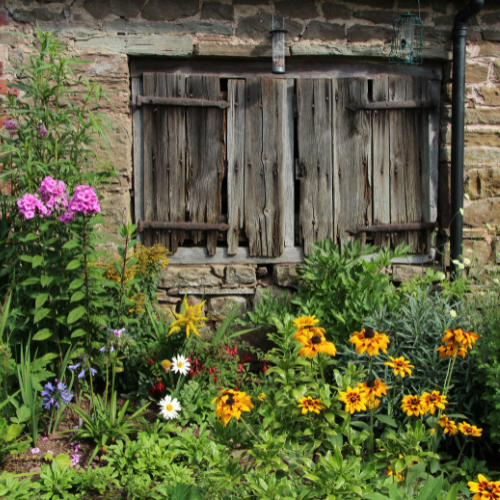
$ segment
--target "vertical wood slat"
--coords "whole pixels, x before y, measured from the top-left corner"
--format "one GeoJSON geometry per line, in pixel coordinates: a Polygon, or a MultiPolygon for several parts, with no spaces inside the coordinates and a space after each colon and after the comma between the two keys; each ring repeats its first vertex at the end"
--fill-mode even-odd
{"type": "MultiPolygon", "coordinates": [[[[421,131],[421,115],[426,112],[422,110],[391,110],[390,115],[390,125],[391,201],[391,223],[418,222],[422,221],[421,194],[421,156],[420,146],[422,142],[421,131]]],[[[422,80],[418,78],[404,77],[389,77],[389,96],[391,100],[422,100],[422,80]]],[[[419,248],[419,233],[415,232],[399,233],[392,235],[393,245],[405,243],[410,244],[410,252],[417,252],[419,248]]]]}
{"type": "MultiPolygon", "coordinates": [[[[186,110],[186,150],[187,172],[186,176],[187,206],[191,221],[214,223],[218,223],[221,215],[221,191],[224,172],[224,163],[223,110],[216,108],[199,108],[191,107],[186,110]]],[[[218,76],[195,76],[188,77],[186,92],[188,97],[215,101],[220,99],[220,81],[218,76]]],[[[207,236],[207,250],[209,255],[215,255],[217,244],[217,231],[208,231],[207,236]]],[[[201,232],[193,232],[194,243],[200,242],[202,236],[201,232]]]]}
{"type": "Polygon", "coordinates": [[[228,188],[228,223],[230,227],[227,235],[228,247],[228,255],[233,255],[237,254],[239,243],[238,241],[239,231],[244,225],[245,189],[244,183],[245,177],[245,106],[246,102],[245,85],[245,80],[228,80],[228,101],[230,105],[227,114],[227,140],[228,176],[227,184],[228,188]]]}
{"type": "MultiPolygon", "coordinates": [[[[273,79],[248,78],[246,88],[245,158],[245,228],[249,241],[250,256],[278,256],[283,253],[285,238],[285,208],[290,206],[290,201],[285,199],[285,170],[284,165],[288,155],[284,155],[285,144],[289,143],[290,136],[288,119],[290,115],[287,109],[288,85],[287,80],[273,79]]],[[[291,171],[291,164],[287,170],[291,171]]]]}
{"type": "MultiPolygon", "coordinates": [[[[144,177],[143,154],[143,120],[142,109],[134,104],[132,117],[133,125],[133,146],[134,198],[134,207],[135,221],[144,220],[144,177]]],[[[143,94],[143,85],[142,78],[132,78],[131,86],[133,103],[135,100],[135,96],[143,94]]],[[[138,233],[138,239],[142,244],[143,240],[143,233],[138,233]]]]}
{"type": "MultiPolygon", "coordinates": [[[[373,224],[390,224],[390,177],[389,130],[389,115],[390,111],[382,110],[372,111],[372,152],[373,156],[372,160],[373,164],[373,224]]],[[[373,80],[373,101],[387,101],[389,96],[388,78],[373,80]]],[[[390,237],[385,233],[374,233],[374,244],[385,249],[390,245],[390,237]]]]}
{"type": "Polygon", "coordinates": [[[333,191],[332,126],[332,84],[330,79],[297,79],[297,102],[298,120],[297,124],[299,167],[301,173],[300,184],[300,212],[299,219],[301,240],[303,240],[304,252],[306,256],[312,253],[314,242],[328,237],[333,238],[333,191]]]}
{"type": "Polygon", "coordinates": [[[295,134],[293,101],[294,103],[295,83],[295,79],[286,79],[286,102],[281,111],[282,115],[283,151],[283,165],[278,167],[283,170],[283,187],[284,191],[283,198],[284,222],[285,226],[284,231],[284,244],[285,248],[290,248],[295,246],[295,194],[294,171],[295,167],[294,148],[295,134]]]}
{"type": "MultiPolygon", "coordinates": [[[[335,226],[340,246],[353,239],[345,230],[352,225],[368,225],[372,223],[372,173],[371,144],[372,138],[370,112],[366,111],[353,112],[346,107],[350,102],[366,103],[368,99],[368,87],[366,79],[358,78],[350,79],[336,79],[332,81],[335,94],[335,101],[333,105],[334,155],[334,192],[335,226]]],[[[366,241],[366,234],[362,233],[360,238],[362,242],[366,241]]]]}

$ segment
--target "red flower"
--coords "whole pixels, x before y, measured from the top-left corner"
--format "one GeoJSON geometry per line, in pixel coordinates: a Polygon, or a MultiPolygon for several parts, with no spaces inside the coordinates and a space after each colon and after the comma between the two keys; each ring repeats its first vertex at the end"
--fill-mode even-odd
{"type": "Polygon", "coordinates": [[[215,374],[214,376],[214,382],[215,384],[218,380],[217,376],[215,374]]]}
{"type": "Polygon", "coordinates": [[[148,361],[149,366],[150,365],[154,364],[154,362],[152,358],[151,357],[148,361]]]}
{"type": "Polygon", "coordinates": [[[235,390],[238,391],[239,390],[238,386],[235,386],[235,390]]]}
{"type": "Polygon", "coordinates": [[[243,371],[244,367],[243,368],[243,363],[239,363],[241,364],[239,365],[238,369],[240,372],[243,371]]]}
{"type": "Polygon", "coordinates": [[[189,374],[190,372],[191,377],[195,376],[194,375],[194,372],[192,368],[191,367],[189,374]]]}
{"type": "Polygon", "coordinates": [[[263,365],[262,371],[265,373],[266,372],[268,368],[266,362],[264,362],[264,367],[263,365]]]}
{"type": "Polygon", "coordinates": [[[199,365],[198,359],[196,357],[195,364],[197,368],[199,365]]]}

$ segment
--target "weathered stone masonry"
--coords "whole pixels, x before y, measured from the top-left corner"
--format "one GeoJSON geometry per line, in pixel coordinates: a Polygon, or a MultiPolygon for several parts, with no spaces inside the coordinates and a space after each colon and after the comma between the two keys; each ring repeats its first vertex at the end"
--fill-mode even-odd
{"type": "MultiPolygon", "coordinates": [[[[218,1],[186,0],[0,0],[0,68],[15,68],[33,52],[30,39],[20,34],[31,34],[36,23],[44,30],[53,30],[67,46],[68,52],[91,63],[86,67],[86,75],[101,85],[112,103],[103,100],[101,110],[106,112],[113,125],[109,138],[110,147],[99,152],[117,168],[118,178],[106,195],[104,206],[108,231],[113,233],[133,204],[132,120],[130,108],[130,77],[128,61],[129,56],[270,58],[270,15],[278,11],[287,18],[287,56],[297,58],[330,57],[334,60],[386,60],[390,49],[392,21],[401,13],[417,9],[417,0],[361,0],[339,1],[307,0],[222,0],[218,1]]],[[[475,257],[483,264],[497,264],[497,234],[486,229],[486,223],[494,228],[500,221],[500,6],[496,0],[486,0],[485,9],[470,22],[467,55],[467,80],[465,173],[464,186],[469,199],[465,201],[466,248],[473,248],[475,257]]],[[[257,288],[267,286],[296,287],[297,278],[294,266],[221,265],[169,266],[163,275],[161,300],[165,305],[177,303],[185,292],[208,296],[210,310],[217,315],[230,299],[250,306],[257,288]]],[[[425,59],[442,62],[445,76],[441,110],[439,219],[442,227],[449,225],[449,184],[451,125],[451,31],[454,15],[468,0],[421,0],[421,16],[425,22],[425,59]]],[[[393,266],[396,279],[407,279],[414,270],[393,266]]],[[[15,78],[15,73],[3,72],[0,93],[6,93],[5,81],[15,78]]]]}

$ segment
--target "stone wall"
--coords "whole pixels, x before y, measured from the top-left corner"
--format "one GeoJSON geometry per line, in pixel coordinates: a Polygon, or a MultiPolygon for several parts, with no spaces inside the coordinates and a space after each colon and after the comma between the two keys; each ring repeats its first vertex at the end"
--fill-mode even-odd
{"type": "MultiPolygon", "coordinates": [[[[36,23],[44,30],[55,31],[70,53],[82,60],[90,61],[85,70],[87,76],[101,85],[112,102],[102,101],[101,111],[106,111],[113,127],[109,135],[109,148],[102,147],[101,154],[117,168],[118,176],[106,196],[104,207],[108,232],[115,233],[117,224],[122,222],[127,208],[132,206],[132,123],[130,109],[130,93],[129,56],[154,55],[173,57],[270,57],[270,16],[277,11],[286,17],[287,57],[306,58],[321,56],[348,57],[352,60],[387,60],[390,48],[392,22],[400,13],[417,9],[417,0],[353,0],[337,1],[315,0],[56,0],[0,0],[0,69],[14,69],[33,52],[31,34],[36,23]]],[[[482,263],[496,263],[496,226],[500,220],[500,4],[495,0],[487,0],[485,9],[470,21],[467,51],[467,78],[465,174],[464,183],[468,199],[465,207],[466,245],[482,263]]],[[[251,299],[259,286],[296,286],[297,278],[293,266],[276,266],[272,269],[248,266],[169,267],[162,280],[164,304],[174,304],[185,291],[210,291],[209,307],[215,314],[224,298],[237,296],[251,307],[251,299]]],[[[421,16],[425,22],[425,59],[441,62],[444,70],[441,128],[439,218],[443,228],[449,225],[449,182],[451,126],[451,31],[454,15],[468,0],[421,0],[421,16]]],[[[6,92],[5,81],[16,77],[15,73],[3,72],[0,93],[6,92]]],[[[395,276],[410,276],[396,265],[395,276]]]]}

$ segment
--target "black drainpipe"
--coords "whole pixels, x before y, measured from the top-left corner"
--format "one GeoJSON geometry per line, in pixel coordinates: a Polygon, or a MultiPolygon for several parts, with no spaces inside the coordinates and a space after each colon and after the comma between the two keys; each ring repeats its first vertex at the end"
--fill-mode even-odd
{"type": "Polygon", "coordinates": [[[459,260],[462,254],[463,234],[463,217],[461,213],[463,206],[463,173],[464,151],[464,109],[465,87],[465,63],[467,28],[467,22],[470,17],[478,13],[483,8],[485,0],[472,0],[468,5],[458,12],[455,18],[452,34],[453,42],[453,80],[452,103],[452,132],[451,155],[451,215],[452,219],[450,229],[450,248],[452,279],[455,275],[455,267],[452,260],[459,260]]]}

